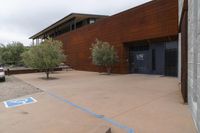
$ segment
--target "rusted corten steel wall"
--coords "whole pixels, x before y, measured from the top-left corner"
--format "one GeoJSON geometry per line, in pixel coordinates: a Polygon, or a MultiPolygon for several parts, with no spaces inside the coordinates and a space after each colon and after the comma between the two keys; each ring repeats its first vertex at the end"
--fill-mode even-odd
{"type": "Polygon", "coordinates": [[[125,47],[124,48],[124,43],[128,42],[132,42],[140,40],[145,40],[166,37],[172,36],[176,36],[178,32],[178,0],[155,0],[148,3],[112,16],[98,21],[94,24],[88,25],[71,32],[66,33],[59,36],[55,39],[61,40],[64,44],[64,48],[65,52],[68,56],[67,60],[67,64],[71,64],[72,68],[79,70],[92,71],[102,71],[102,69],[92,64],[90,47],[95,40],[97,38],[101,40],[106,41],[113,45],[116,49],[118,53],[120,61],[116,66],[114,66],[113,72],[118,73],[128,73],[128,60],[127,51],[125,47]]]}
{"type": "Polygon", "coordinates": [[[180,27],[178,28],[180,28],[181,38],[181,90],[184,101],[186,104],[188,101],[188,2],[189,1],[185,0],[183,4],[183,9],[181,15],[180,23],[180,27]]]}

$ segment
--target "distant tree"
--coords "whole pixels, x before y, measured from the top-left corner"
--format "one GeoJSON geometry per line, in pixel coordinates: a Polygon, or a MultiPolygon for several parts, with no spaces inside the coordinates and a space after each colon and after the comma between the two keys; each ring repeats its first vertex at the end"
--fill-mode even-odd
{"type": "Polygon", "coordinates": [[[106,68],[108,74],[112,73],[111,72],[111,70],[112,66],[118,62],[118,58],[117,53],[114,48],[114,47],[109,44],[108,42],[104,42],[97,39],[96,40],[96,41],[93,45],[92,43],[91,53],[93,65],[94,64],[98,66],[102,66],[106,68]]]}
{"type": "Polygon", "coordinates": [[[2,58],[2,56],[4,49],[4,45],[2,44],[0,44],[0,65],[4,64],[4,62],[2,58]]]}
{"type": "Polygon", "coordinates": [[[17,66],[15,65],[22,65],[22,60],[21,55],[25,50],[25,48],[23,44],[19,42],[13,42],[11,43],[10,43],[6,45],[1,44],[0,47],[0,63],[2,64],[13,65],[17,66]]]}
{"type": "Polygon", "coordinates": [[[30,67],[42,70],[45,70],[46,76],[48,80],[49,78],[49,74],[52,69],[56,67],[65,60],[65,56],[62,49],[62,42],[49,38],[40,44],[32,46],[29,50],[22,54],[23,60],[26,65],[30,67]]]}

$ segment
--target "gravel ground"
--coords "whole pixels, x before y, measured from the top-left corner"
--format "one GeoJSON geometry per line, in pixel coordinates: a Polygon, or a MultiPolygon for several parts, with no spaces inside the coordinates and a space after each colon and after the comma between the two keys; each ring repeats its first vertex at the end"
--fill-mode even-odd
{"type": "Polygon", "coordinates": [[[6,77],[6,82],[0,82],[0,101],[2,101],[16,98],[35,93],[41,92],[43,91],[30,85],[17,78],[13,76],[8,76],[10,77],[6,77]]]}

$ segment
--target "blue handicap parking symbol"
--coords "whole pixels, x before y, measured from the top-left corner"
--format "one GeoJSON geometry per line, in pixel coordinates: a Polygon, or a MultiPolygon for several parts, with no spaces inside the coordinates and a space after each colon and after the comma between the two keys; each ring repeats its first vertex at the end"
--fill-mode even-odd
{"type": "Polygon", "coordinates": [[[34,98],[30,97],[26,98],[24,98],[11,100],[5,101],[4,104],[6,108],[10,108],[19,106],[23,105],[37,102],[34,98]]]}

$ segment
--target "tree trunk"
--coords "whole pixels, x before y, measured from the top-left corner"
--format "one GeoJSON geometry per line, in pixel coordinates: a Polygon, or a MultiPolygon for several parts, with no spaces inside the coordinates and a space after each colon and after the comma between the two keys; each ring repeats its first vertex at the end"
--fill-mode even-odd
{"type": "Polygon", "coordinates": [[[46,72],[46,78],[49,79],[49,69],[47,69],[46,72]]]}
{"type": "Polygon", "coordinates": [[[111,73],[111,67],[109,66],[106,67],[107,73],[109,76],[111,73]]]}

